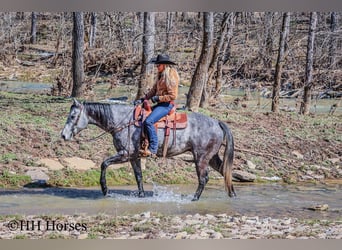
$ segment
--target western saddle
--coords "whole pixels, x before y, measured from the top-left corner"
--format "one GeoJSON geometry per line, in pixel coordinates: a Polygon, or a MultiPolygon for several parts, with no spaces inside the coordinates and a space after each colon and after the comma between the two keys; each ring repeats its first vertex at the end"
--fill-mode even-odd
{"type": "MultiPolygon", "coordinates": [[[[174,106],[167,116],[164,117],[154,124],[156,131],[159,129],[165,129],[164,135],[163,152],[163,157],[165,158],[167,153],[168,143],[170,132],[171,129],[173,132],[173,146],[176,142],[176,129],[183,129],[187,127],[187,113],[176,113],[176,104],[174,106]]],[[[135,121],[134,125],[138,127],[142,127],[145,120],[151,113],[152,109],[149,101],[145,100],[142,105],[135,106],[134,115],[134,121],[135,121]]],[[[141,131],[141,149],[145,151],[147,150],[149,144],[148,135],[147,137],[144,127],[141,131]]]]}

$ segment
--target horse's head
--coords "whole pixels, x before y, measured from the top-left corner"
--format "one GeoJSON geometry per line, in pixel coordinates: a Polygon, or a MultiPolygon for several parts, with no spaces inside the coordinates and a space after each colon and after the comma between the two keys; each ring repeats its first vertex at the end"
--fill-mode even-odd
{"type": "Polygon", "coordinates": [[[79,102],[75,99],[70,109],[69,115],[63,130],[61,133],[61,137],[65,140],[71,140],[73,136],[74,136],[87,127],[88,123],[88,118],[85,112],[84,111],[84,105],[79,102]]]}

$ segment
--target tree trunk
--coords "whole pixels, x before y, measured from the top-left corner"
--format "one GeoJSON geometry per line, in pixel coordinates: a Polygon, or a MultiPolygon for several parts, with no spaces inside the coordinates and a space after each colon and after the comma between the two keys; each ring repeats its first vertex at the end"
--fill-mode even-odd
{"type": "Polygon", "coordinates": [[[222,52],[223,50],[223,55],[221,55],[223,59],[223,65],[227,63],[230,57],[231,40],[232,40],[234,28],[235,28],[235,25],[238,14],[239,13],[235,12],[230,17],[228,29],[226,38],[223,47],[222,52]]]}
{"type": "Polygon", "coordinates": [[[97,16],[96,12],[91,12],[91,18],[90,25],[91,23],[90,28],[89,47],[92,48],[95,46],[96,39],[96,35],[97,27],[96,29],[97,16]]]}
{"type": "Polygon", "coordinates": [[[73,85],[71,97],[78,97],[82,96],[83,92],[84,68],[83,58],[84,40],[84,29],[83,16],[83,12],[73,12],[73,29],[72,58],[72,69],[73,85]]]}
{"type": "Polygon", "coordinates": [[[306,62],[305,79],[304,92],[303,97],[303,101],[300,110],[300,114],[306,115],[309,114],[310,107],[311,103],[311,94],[312,88],[314,84],[312,80],[313,63],[314,53],[314,47],[315,37],[317,22],[317,13],[315,12],[311,12],[310,15],[310,25],[308,37],[307,49],[306,62]]]}
{"type": "Polygon", "coordinates": [[[37,36],[36,38],[37,30],[37,12],[32,12],[31,17],[31,32],[30,41],[33,45],[34,44],[37,42],[37,36]]]}
{"type": "Polygon", "coordinates": [[[207,22],[206,21],[207,25],[203,27],[208,31],[207,38],[204,37],[205,40],[208,40],[208,54],[207,71],[205,78],[202,94],[199,106],[202,108],[206,108],[208,106],[209,102],[210,92],[211,92],[209,88],[212,87],[208,85],[209,72],[208,72],[209,68],[210,59],[212,56],[213,39],[214,31],[214,16],[213,12],[209,12],[207,17],[208,21],[207,22]]]}
{"type": "Polygon", "coordinates": [[[141,52],[142,47],[141,44],[141,40],[139,39],[138,38],[143,34],[144,12],[138,12],[134,15],[133,16],[133,35],[134,37],[132,43],[132,53],[135,55],[139,55],[143,52],[141,52]]]}
{"type": "Polygon", "coordinates": [[[213,38],[213,12],[204,12],[203,25],[204,25],[203,34],[202,50],[197,65],[194,75],[193,74],[191,85],[188,94],[187,102],[186,106],[189,110],[197,112],[200,104],[201,98],[203,94],[206,82],[207,82],[208,74],[209,59],[211,54],[211,50],[213,38]]]}
{"type": "Polygon", "coordinates": [[[273,34],[272,30],[273,24],[273,17],[274,13],[270,12],[266,12],[265,15],[264,37],[264,41],[261,52],[261,57],[263,60],[264,67],[268,70],[271,70],[272,64],[273,41],[273,34]]]}
{"type": "Polygon", "coordinates": [[[151,87],[153,84],[153,64],[147,64],[152,58],[154,53],[155,41],[155,12],[144,12],[144,32],[142,46],[143,46],[142,59],[141,76],[140,80],[138,84],[138,89],[137,98],[140,98],[144,96],[150,86],[151,87]]]}
{"type": "Polygon", "coordinates": [[[282,67],[284,63],[285,57],[285,51],[287,39],[289,33],[290,19],[290,12],[286,12],[283,16],[282,30],[280,36],[279,43],[279,47],[277,60],[275,72],[275,77],[273,86],[272,105],[271,110],[276,113],[279,112],[279,96],[281,81],[282,67]]]}
{"type": "Polygon", "coordinates": [[[334,12],[332,12],[331,15],[331,26],[330,24],[331,36],[329,50],[329,65],[331,69],[335,69],[337,60],[336,61],[337,44],[338,38],[337,40],[338,22],[338,13],[334,12]]]}
{"type": "Polygon", "coordinates": [[[167,12],[166,15],[167,15],[166,20],[166,35],[165,42],[164,51],[168,51],[169,50],[170,40],[169,42],[169,37],[173,22],[173,13],[171,12],[167,12]]]}
{"type": "Polygon", "coordinates": [[[218,61],[220,56],[222,52],[224,41],[226,37],[228,28],[227,29],[228,25],[229,18],[232,13],[228,13],[226,12],[223,17],[218,35],[215,46],[214,46],[211,60],[209,65],[207,86],[210,88],[213,86],[212,81],[215,71],[217,72],[218,61]]]}

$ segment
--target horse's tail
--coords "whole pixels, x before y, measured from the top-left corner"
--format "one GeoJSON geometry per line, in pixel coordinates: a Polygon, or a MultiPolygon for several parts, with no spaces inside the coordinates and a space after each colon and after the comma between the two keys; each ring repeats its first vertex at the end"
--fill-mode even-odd
{"type": "Polygon", "coordinates": [[[234,150],[234,143],[233,136],[228,126],[223,122],[219,121],[219,124],[223,131],[224,132],[225,148],[222,164],[220,168],[223,169],[223,173],[225,184],[225,188],[228,193],[230,197],[236,196],[232,182],[232,170],[233,166],[234,150]]]}

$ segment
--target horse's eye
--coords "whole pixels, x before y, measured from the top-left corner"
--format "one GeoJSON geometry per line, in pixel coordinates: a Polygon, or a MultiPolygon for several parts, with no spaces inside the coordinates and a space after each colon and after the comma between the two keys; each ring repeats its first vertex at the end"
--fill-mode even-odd
{"type": "Polygon", "coordinates": [[[76,116],[74,115],[73,115],[69,118],[72,120],[74,120],[76,116]]]}

